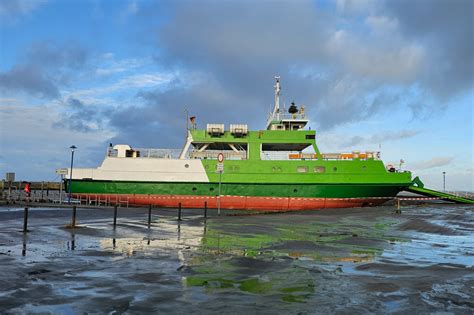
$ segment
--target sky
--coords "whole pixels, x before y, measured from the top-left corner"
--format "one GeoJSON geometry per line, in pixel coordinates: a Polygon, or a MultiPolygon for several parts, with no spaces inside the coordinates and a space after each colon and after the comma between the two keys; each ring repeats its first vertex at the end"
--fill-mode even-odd
{"type": "Polygon", "coordinates": [[[474,190],[474,115],[474,2],[469,0],[397,0],[393,1],[357,0],[235,1],[41,0],[1,0],[0,5],[0,175],[3,179],[6,172],[15,172],[18,180],[58,180],[55,170],[70,164],[70,145],[76,145],[74,167],[96,167],[102,161],[109,143],[130,145],[137,148],[181,148],[184,141],[187,111],[197,117],[198,126],[205,127],[205,123],[247,123],[251,129],[264,129],[267,116],[272,108],[274,75],[281,76],[282,104],[304,104],[321,152],[380,151],[385,164],[397,164],[404,159],[403,169],[410,170],[431,188],[442,189],[443,179],[442,173],[446,171],[446,190],[474,190]]]}

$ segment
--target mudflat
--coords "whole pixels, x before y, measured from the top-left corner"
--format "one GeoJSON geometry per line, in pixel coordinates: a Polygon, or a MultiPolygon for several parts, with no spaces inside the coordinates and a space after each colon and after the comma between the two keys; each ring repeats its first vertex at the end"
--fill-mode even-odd
{"type": "Polygon", "coordinates": [[[0,207],[0,313],[124,313],[160,312],[165,313],[217,313],[221,314],[248,313],[274,314],[279,313],[303,314],[352,313],[423,313],[444,312],[473,314],[474,307],[474,207],[465,205],[425,204],[402,207],[402,214],[396,214],[393,206],[349,209],[340,209],[261,215],[236,215],[229,211],[218,217],[214,210],[209,210],[210,217],[204,220],[202,210],[183,210],[183,221],[177,221],[177,209],[153,209],[152,223],[148,226],[148,209],[119,208],[117,226],[113,228],[113,209],[78,208],[76,228],[67,227],[71,219],[71,208],[30,208],[27,234],[23,234],[23,208],[0,207]]]}

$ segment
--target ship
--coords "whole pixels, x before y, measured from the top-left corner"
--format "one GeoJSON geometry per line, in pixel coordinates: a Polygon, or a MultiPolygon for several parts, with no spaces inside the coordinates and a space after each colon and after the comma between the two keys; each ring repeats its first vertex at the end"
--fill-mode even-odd
{"type": "Polygon", "coordinates": [[[248,125],[240,123],[230,124],[227,129],[225,124],[213,123],[207,124],[205,129],[197,128],[195,117],[190,117],[183,148],[178,152],[166,149],[138,149],[125,144],[110,145],[102,164],[95,168],[69,168],[65,180],[66,190],[72,198],[88,204],[109,204],[163,207],[206,208],[269,211],[294,211],[330,208],[341,208],[377,206],[393,198],[400,192],[416,185],[419,191],[424,186],[417,177],[413,180],[411,172],[398,169],[391,165],[385,165],[380,157],[380,152],[369,151],[361,152],[321,153],[316,142],[316,131],[307,127],[309,122],[304,106],[297,107],[293,102],[288,109],[280,107],[281,84],[279,77],[275,77],[273,110],[269,114],[265,130],[249,130],[248,125]]]}

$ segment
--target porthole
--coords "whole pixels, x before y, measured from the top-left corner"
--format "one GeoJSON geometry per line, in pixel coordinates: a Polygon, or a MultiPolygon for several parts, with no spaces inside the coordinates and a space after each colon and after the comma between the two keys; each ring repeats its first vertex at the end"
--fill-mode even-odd
{"type": "Polygon", "coordinates": [[[293,190],[294,194],[295,193],[299,191],[296,189],[293,190]]]}
{"type": "Polygon", "coordinates": [[[189,164],[185,164],[185,166],[184,164],[185,168],[189,168],[189,164]]]}
{"type": "Polygon", "coordinates": [[[198,188],[194,187],[193,186],[192,191],[197,191],[197,189],[198,188]]]}
{"type": "Polygon", "coordinates": [[[214,188],[212,187],[208,190],[213,191],[214,191],[214,188]]]}
{"type": "Polygon", "coordinates": [[[333,167],[333,171],[336,172],[337,171],[337,167],[333,167]]]}
{"type": "Polygon", "coordinates": [[[364,164],[362,167],[362,171],[363,169],[365,171],[367,168],[366,164],[365,166],[364,164]]]}

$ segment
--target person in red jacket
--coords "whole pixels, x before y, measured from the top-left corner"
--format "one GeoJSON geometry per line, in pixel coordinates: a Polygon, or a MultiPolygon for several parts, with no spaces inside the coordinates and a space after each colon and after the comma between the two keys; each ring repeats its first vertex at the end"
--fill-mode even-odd
{"type": "Polygon", "coordinates": [[[30,188],[30,184],[28,181],[25,185],[24,190],[25,193],[28,198],[30,197],[31,190],[30,188]]]}

